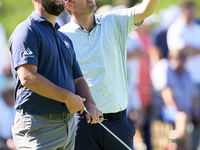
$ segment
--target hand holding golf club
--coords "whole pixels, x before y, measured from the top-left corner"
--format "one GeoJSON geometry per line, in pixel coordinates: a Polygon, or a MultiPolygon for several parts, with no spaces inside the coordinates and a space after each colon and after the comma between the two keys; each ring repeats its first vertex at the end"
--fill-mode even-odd
{"type": "MultiPolygon", "coordinates": [[[[122,144],[129,150],[133,150],[119,138],[111,131],[105,126],[100,122],[98,121],[99,124],[105,129],[114,137],[122,144]]],[[[89,111],[85,108],[87,107],[84,107],[85,112],[90,116],[93,117],[92,114],[89,113],[91,112],[87,112],[89,111]]],[[[103,118],[102,117],[102,119],[103,119],[103,118]]]]}
{"type": "MultiPolygon", "coordinates": [[[[87,112],[85,115],[87,122],[88,123],[94,124],[97,123],[101,122],[105,119],[103,119],[103,114],[100,110],[95,107],[88,107],[88,109],[91,115],[90,116],[87,112]]],[[[84,106],[84,111],[86,109],[84,106]]]]}

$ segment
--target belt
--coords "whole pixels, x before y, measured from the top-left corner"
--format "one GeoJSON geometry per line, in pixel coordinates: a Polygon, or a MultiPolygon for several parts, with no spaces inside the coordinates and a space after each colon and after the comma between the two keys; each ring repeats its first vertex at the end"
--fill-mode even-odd
{"type": "Polygon", "coordinates": [[[32,111],[25,109],[17,109],[17,111],[24,114],[35,115],[41,116],[46,118],[49,119],[57,119],[66,120],[70,118],[71,118],[71,114],[69,113],[64,112],[61,114],[49,114],[37,112],[32,111]]]}
{"type": "Polygon", "coordinates": [[[115,113],[113,113],[103,114],[105,120],[112,121],[114,121],[122,119],[126,114],[126,108],[125,110],[115,113]]]}

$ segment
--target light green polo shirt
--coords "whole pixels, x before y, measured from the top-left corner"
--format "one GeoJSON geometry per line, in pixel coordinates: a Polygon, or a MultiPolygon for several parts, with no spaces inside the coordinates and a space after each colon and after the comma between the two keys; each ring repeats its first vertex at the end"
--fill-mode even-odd
{"type": "Polygon", "coordinates": [[[61,27],[60,31],[64,32],[68,37],[72,40],[75,52],[83,74],[89,86],[97,106],[103,113],[112,113],[120,111],[126,109],[128,100],[127,87],[126,59],[126,43],[128,35],[138,27],[134,23],[134,13],[135,7],[126,9],[114,11],[107,14],[95,15],[96,26],[89,32],[81,27],[76,23],[72,20],[67,24],[61,27]]]}

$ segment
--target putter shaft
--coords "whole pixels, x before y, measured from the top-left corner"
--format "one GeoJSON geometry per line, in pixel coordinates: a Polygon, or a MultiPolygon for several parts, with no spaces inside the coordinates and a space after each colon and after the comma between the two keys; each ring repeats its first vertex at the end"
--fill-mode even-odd
{"type": "MultiPolygon", "coordinates": [[[[133,150],[119,138],[111,131],[104,125],[100,122],[97,122],[105,129],[112,135],[122,144],[129,150],[133,150]]],[[[92,117],[92,115],[88,112],[86,108],[84,107],[85,112],[92,117]]]]}

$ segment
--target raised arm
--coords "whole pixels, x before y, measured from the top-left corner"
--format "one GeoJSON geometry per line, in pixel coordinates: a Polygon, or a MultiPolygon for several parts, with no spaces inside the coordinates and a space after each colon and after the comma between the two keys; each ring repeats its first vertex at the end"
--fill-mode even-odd
{"type": "Polygon", "coordinates": [[[143,21],[144,19],[153,14],[158,5],[160,1],[161,0],[142,0],[144,1],[140,4],[136,6],[136,8],[134,18],[134,23],[137,24],[143,21]]]}

